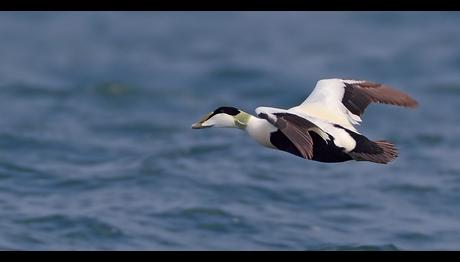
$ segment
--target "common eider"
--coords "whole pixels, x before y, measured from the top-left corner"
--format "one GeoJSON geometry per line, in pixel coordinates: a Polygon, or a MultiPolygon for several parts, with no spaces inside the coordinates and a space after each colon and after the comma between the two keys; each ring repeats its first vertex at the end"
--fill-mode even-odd
{"type": "Polygon", "coordinates": [[[354,126],[359,124],[364,111],[370,103],[383,103],[412,108],[416,107],[418,103],[408,95],[389,86],[362,80],[324,79],[318,81],[314,89],[304,102],[297,106],[287,109],[282,109],[270,107],[259,107],[255,110],[257,117],[233,107],[219,107],[191,126],[195,129],[214,127],[229,127],[243,129],[255,140],[263,146],[284,151],[306,159],[329,163],[353,160],[360,161],[367,161],[384,164],[388,163],[398,156],[398,151],[394,144],[384,140],[372,141],[358,132],[354,126]]]}

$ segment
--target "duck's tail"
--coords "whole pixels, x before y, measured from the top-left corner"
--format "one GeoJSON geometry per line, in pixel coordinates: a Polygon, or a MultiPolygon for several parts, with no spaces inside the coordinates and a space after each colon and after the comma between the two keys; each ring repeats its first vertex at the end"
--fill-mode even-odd
{"type": "Polygon", "coordinates": [[[362,152],[356,152],[352,151],[348,153],[354,160],[361,161],[369,161],[377,163],[386,164],[395,159],[398,155],[398,151],[395,145],[387,141],[382,140],[378,141],[373,141],[367,140],[367,142],[374,145],[366,147],[368,148],[372,148],[372,151],[362,152]]]}

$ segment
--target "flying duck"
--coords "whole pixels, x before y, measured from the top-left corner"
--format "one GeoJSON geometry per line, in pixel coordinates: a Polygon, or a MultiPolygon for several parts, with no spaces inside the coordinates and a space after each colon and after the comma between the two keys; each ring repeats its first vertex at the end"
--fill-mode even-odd
{"type": "Polygon", "coordinates": [[[372,141],[358,132],[353,125],[358,125],[365,110],[370,103],[383,103],[412,108],[416,107],[418,103],[408,95],[389,86],[364,80],[324,79],[318,81],[313,91],[300,105],[287,109],[282,109],[270,107],[258,107],[255,111],[258,116],[253,116],[243,111],[233,107],[220,107],[208,114],[192,125],[193,130],[212,127],[228,127],[237,128],[247,131],[250,137],[262,145],[267,147],[284,151],[309,160],[332,163],[352,160],[361,161],[367,161],[384,164],[388,163],[398,156],[398,151],[394,144],[384,140],[372,141]]]}

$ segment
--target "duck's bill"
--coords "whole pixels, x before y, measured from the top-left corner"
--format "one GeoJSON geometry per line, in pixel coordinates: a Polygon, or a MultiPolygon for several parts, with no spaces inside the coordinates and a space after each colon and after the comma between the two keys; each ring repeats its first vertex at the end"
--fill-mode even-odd
{"type": "Polygon", "coordinates": [[[208,120],[209,116],[213,113],[212,112],[207,114],[203,117],[197,122],[192,125],[192,129],[198,129],[209,128],[213,126],[211,125],[206,125],[202,124],[207,120],[208,120]]]}
{"type": "Polygon", "coordinates": [[[209,128],[213,126],[211,125],[208,126],[202,125],[202,123],[197,123],[199,122],[195,123],[192,125],[192,129],[198,129],[209,128]]]}

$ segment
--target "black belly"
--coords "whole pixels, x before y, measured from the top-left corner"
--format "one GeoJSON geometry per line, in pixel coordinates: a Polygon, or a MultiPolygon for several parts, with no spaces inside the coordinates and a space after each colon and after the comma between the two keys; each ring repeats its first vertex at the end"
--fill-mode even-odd
{"type": "MultiPolygon", "coordinates": [[[[349,155],[343,152],[342,148],[337,147],[333,142],[333,137],[330,136],[331,140],[328,143],[316,133],[310,130],[309,134],[311,135],[313,143],[313,156],[312,160],[331,163],[336,162],[342,162],[347,161],[352,159],[349,155]]],[[[282,132],[278,130],[278,131],[271,133],[270,137],[270,141],[277,149],[288,152],[295,155],[303,158],[302,154],[299,151],[294,145],[282,132]]]]}

